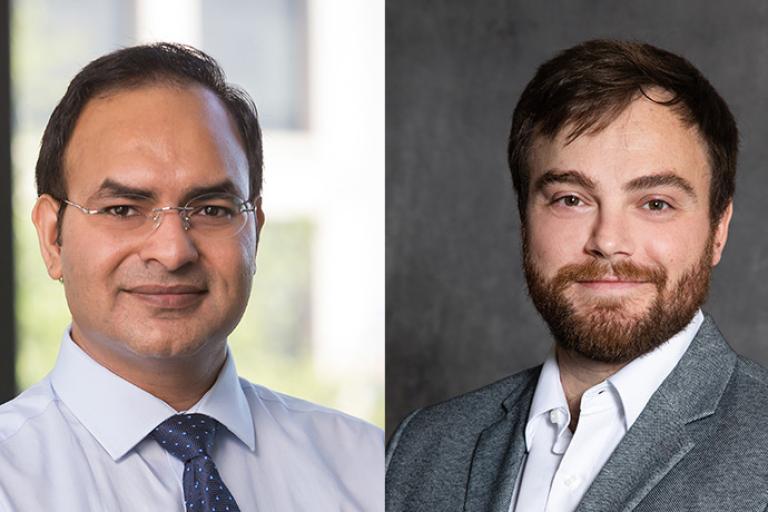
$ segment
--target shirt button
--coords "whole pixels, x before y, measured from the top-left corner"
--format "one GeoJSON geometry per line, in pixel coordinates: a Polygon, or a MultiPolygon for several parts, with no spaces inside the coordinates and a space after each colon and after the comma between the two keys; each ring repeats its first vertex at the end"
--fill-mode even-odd
{"type": "Polygon", "coordinates": [[[563,421],[563,416],[562,412],[558,409],[554,409],[550,411],[550,421],[555,424],[558,425],[563,421]]]}
{"type": "Polygon", "coordinates": [[[581,482],[581,478],[577,476],[569,476],[567,477],[566,477],[563,483],[568,489],[573,490],[578,487],[581,482]]]}

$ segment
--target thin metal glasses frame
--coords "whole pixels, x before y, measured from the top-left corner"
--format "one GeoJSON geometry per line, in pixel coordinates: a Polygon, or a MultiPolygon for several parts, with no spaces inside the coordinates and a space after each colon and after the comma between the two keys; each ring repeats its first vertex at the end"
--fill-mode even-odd
{"type": "MultiPolygon", "coordinates": [[[[144,217],[153,221],[152,231],[156,230],[162,221],[163,213],[174,210],[180,215],[185,232],[192,228],[191,219],[188,213],[199,208],[188,206],[191,204],[207,197],[230,197],[235,199],[240,202],[238,213],[248,214],[256,211],[256,206],[250,201],[243,201],[237,196],[226,194],[222,196],[221,194],[211,195],[205,194],[191,199],[183,206],[169,206],[153,208],[150,215],[140,214],[144,217]]],[[[105,208],[91,209],[65,198],[60,201],[68,205],[75,207],[80,211],[90,216],[97,215],[109,215],[105,208]]],[[[246,222],[243,222],[242,226],[229,236],[236,236],[244,226],[246,222]]],[[[258,200],[260,195],[254,201],[258,200]]]]}

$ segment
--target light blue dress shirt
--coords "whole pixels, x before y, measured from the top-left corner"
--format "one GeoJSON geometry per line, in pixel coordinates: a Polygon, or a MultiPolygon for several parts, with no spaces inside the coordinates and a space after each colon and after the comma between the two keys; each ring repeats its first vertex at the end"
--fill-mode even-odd
{"type": "MultiPolygon", "coordinates": [[[[160,423],[177,412],[167,404],[96,363],[76,345],[66,333],[55,368],[46,378],[0,408],[0,511],[100,511],[183,511],[182,464],[146,435],[160,423]]],[[[238,378],[231,354],[212,388],[188,411],[209,415],[226,427],[219,429],[211,456],[242,511],[384,511],[384,446],[382,430],[351,416],[275,392],[238,378]]]]}

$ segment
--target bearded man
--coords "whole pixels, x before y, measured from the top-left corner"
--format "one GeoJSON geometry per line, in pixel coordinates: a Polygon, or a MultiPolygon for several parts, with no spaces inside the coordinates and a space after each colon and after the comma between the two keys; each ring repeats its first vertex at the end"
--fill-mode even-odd
{"type": "Polygon", "coordinates": [[[638,511],[733,511],[768,509],[768,372],[731,351],[711,317],[700,311],[707,295],[711,270],[722,257],[732,213],[738,138],[736,123],[724,100],[686,59],[647,44],[595,39],[567,50],[542,65],[520,98],[513,117],[508,153],[522,227],[524,269],[531,298],[549,327],[556,344],[544,364],[462,396],[410,414],[392,436],[387,452],[387,511],[501,511],[505,512],[638,511]]]}

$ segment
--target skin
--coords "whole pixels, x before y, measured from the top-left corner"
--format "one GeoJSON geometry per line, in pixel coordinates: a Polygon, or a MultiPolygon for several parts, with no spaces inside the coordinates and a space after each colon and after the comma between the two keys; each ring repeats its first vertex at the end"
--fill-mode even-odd
{"type": "MultiPolygon", "coordinates": [[[[672,286],[700,260],[710,235],[709,192],[711,173],[705,145],[695,127],[686,126],[672,110],[640,96],[617,118],[600,132],[584,134],[567,144],[568,126],[553,139],[540,137],[534,140],[530,157],[531,185],[527,207],[526,235],[529,249],[538,271],[549,280],[565,265],[594,259],[613,264],[623,260],[650,267],[660,266],[668,272],[667,287],[672,286]],[[660,179],[648,176],[666,176],[660,179]]],[[[645,313],[658,293],[653,284],[621,281],[608,274],[601,280],[569,284],[566,294],[577,315],[585,311],[591,301],[619,299],[627,313],[638,318],[645,313]]],[[[623,365],[598,362],[557,346],[556,351],[563,389],[569,405],[574,431],[578,421],[581,397],[585,391],[618,371],[623,365]]],[[[713,267],[719,262],[726,242],[732,209],[730,205],[714,228],[714,243],[711,261],[713,267]]],[[[664,94],[656,90],[657,99],[664,99],[664,94]]]]}
{"type": "MultiPolygon", "coordinates": [[[[159,227],[146,236],[129,236],[100,228],[94,219],[68,206],[64,213],[60,245],[56,243],[56,217],[60,204],[49,195],[41,195],[31,214],[50,278],[62,279],[72,318],[72,339],[97,362],[180,411],[190,408],[212,386],[226,358],[226,338],[242,317],[250,291],[259,233],[265,219],[258,199],[256,215],[249,215],[246,227],[234,238],[213,240],[184,229],[180,215],[166,212],[159,227]]],[[[184,204],[194,189],[226,183],[243,200],[249,196],[248,163],[237,129],[222,103],[212,92],[198,85],[182,86],[157,84],[119,91],[90,100],[81,113],[65,153],[65,174],[69,200],[91,208],[128,203],[104,186],[106,180],[145,191],[152,196],[144,201],[156,207],[184,204]]]]}

